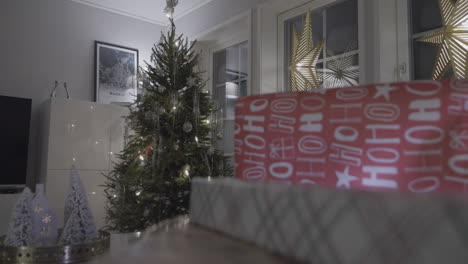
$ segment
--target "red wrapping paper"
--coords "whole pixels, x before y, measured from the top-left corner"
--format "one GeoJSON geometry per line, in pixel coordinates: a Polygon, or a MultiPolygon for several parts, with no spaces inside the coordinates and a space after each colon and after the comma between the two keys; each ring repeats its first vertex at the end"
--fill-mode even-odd
{"type": "Polygon", "coordinates": [[[438,191],[464,193],[468,191],[468,80],[444,80],[440,81],[418,81],[406,83],[371,85],[314,92],[290,92],[242,97],[236,103],[235,145],[236,177],[244,180],[255,181],[269,180],[297,184],[318,184],[337,188],[371,190],[389,190],[422,193],[438,191]]]}

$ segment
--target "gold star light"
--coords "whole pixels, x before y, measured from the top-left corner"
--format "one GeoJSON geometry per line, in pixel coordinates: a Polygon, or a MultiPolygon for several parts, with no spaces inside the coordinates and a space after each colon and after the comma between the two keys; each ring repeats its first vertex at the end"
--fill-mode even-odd
{"type": "Polygon", "coordinates": [[[319,79],[323,81],[322,88],[337,88],[342,87],[355,86],[358,84],[359,72],[359,67],[353,64],[353,57],[356,53],[358,47],[357,43],[353,42],[347,48],[342,54],[336,55],[330,49],[327,53],[327,56],[331,56],[333,59],[327,62],[326,68],[317,70],[318,72],[319,79]]]}
{"type": "Polygon", "coordinates": [[[317,61],[323,46],[324,40],[320,41],[316,46],[313,45],[312,32],[312,26],[310,13],[310,9],[307,13],[304,26],[300,37],[295,28],[293,30],[292,56],[291,65],[289,69],[291,73],[291,89],[294,91],[302,91],[316,88],[320,88],[320,84],[316,70],[316,63],[317,61]]]}
{"type": "Polygon", "coordinates": [[[451,0],[438,0],[442,19],[443,27],[422,37],[417,41],[438,44],[439,48],[434,68],[432,74],[433,80],[442,78],[451,65],[456,79],[457,78],[467,78],[468,52],[468,0],[459,0],[455,3],[451,0]]]}

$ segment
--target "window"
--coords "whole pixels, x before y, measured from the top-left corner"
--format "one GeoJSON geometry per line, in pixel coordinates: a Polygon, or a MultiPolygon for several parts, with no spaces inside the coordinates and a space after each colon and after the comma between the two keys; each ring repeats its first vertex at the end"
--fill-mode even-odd
{"type": "MultiPolygon", "coordinates": [[[[359,80],[358,24],[358,11],[357,0],[341,1],[312,10],[311,14],[314,45],[325,38],[324,48],[322,54],[317,62],[317,71],[322,82],[322,87],[329,88],[356,85],[359,80]],[[342,81],[337,82],[337,77],[342,81]],[[344,73],[346,78],[342,78],[344,73]],[[342,63],[345,59],[346,63],[342,63]],[[342,66],[346,66],[345,70],[342,66]]],[[[284,23],[284,75],[283,84],[286,90],[290,90],[290,76],[289,67],[291,66],[293,29],[294,27],[300,33],[304,24],[307,9],[304,13],[298,16],[288,19],[284,23]]]]}
{"type": "Polygon", "coordinates": [[[238,97],[247,95],[248,87],[248,41],[224,49],[213,54],[213,93],[215,104],[215,113],[213,119],[215,146],[227,156],[231,159],[231,163],[233,163],[234,151],[234,133],[235,101],[238,97]]]}
{"type": "MultiPolygon", "coordinates": [[[[436,59],[438,49],[438,45],[434,44],[416,41],[420,38],[442,27],[442,20],[439,9],[438,0],[410,0],[409,3],[411,23],[410,30],[412,38],[412,73],[413,79],[419,80],[420,79],[431,79],[431,76],[436,59]]],[[[450,68],[445,74],[444,77],[452,77],[453,73],[450,68]]]]}

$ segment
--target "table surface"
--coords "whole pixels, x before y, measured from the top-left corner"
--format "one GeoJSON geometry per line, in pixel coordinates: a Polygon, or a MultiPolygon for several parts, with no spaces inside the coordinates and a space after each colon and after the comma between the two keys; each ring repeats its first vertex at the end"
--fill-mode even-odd
{"type": "Polygon", "coordinates": [[[268,252],[248,243],[243,242],[218,233],[206,230],[201,227],[190,224],[186,218],[178,218],[158,227],[157,229],[139,233],[123,234],[113,234],[111,237],[111,246],[108,252],[92,261],[84,262],[89,264],[124,263],[137,264],[150,263],[221,263],[298,263],[291,260],[268,252]]]}

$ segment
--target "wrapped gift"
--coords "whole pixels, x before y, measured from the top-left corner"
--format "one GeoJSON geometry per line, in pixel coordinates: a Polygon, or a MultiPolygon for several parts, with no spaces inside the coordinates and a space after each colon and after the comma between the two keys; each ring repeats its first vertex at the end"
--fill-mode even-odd
{"type": "Polygon", "coordinates": [[[314,184],[349,189],[399,191],[417,193],[434,192],[438,191],[464,193],[468,191],[468,80],[445,80],[441,81],[416,81],[412,82],[363,86],[307,92],[290,92],[242,97],[236,103],[235,143],[236,178],[252,181],[274,181],[299,184],[314,184]]]}
{"type": "Polygon", "coordinates": [[[374,192],[341,190],[319,186],[290,185],[267,182],[250,182],[233,179],[218,179],[208,180],[199,178],[192,182],[190,217],[191,222],[226,234],[279,254],[293,258],[305,263],[362,264],[388,263],[465,264],[468,258],[466,224],[468,220],[468,201],[465,196],[434,194],[417,194],[390,192],[374,192]]]}

